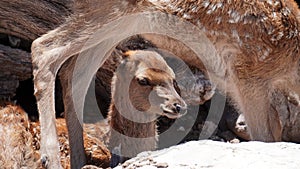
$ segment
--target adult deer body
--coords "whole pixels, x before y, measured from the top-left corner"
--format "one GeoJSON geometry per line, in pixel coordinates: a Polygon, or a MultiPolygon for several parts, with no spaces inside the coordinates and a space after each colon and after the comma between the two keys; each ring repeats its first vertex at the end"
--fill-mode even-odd
{"type": "MultiPolygon", "coordinates": [[[[108,23],[122,16],[143,11],[159,11],[175,15],[192,23],[202,30],[215,47],[218,54],[206,59],[205,66],[210,75],[212,80],[219,88],[230,96],[238,109],[244,113],[252,140],[267,141],[281,141],[283,137],[286,117],[289,117],[290,109],[286,106],[289,102],[299,107],[300,80],[299,73],[299,9],[293,0],[283,1],[237,1],[199,0],[195,1],[181,0],[176,1],[154,0],[129,1],[119,0],[104,0],[100,2],[91,0],[77,2],[74,15],[58,28],[41,37],[34,42],[32,47],[35,83],[35,93],[38,103],[42,129],[41,153],[48,157],[48,168],[59,168],[58,144],[55,127],[54,98],[54,84],[57,73],[62,64],[69,58],[79,53],[81,48],[91,35],[108,23]]],[[[69,107],[67,113],[69,123],[70,139],[82,140],[81,136],[75,129],[80,125],[76,117],[72,103],[68,101],[64,103],[69,107]]],[[[85,162],[85,158],[73,152],[82,152],[82,147],[73,146],[71,154],[78,156],[77,160],[72,160],[72,168],[80,168],[85,162]]],[[[198,63],[197,58],[177,50],[175,54],[192,64],[198,63]]],[[[156,47],[171,50],[178,47],[178,43],[163,43],[156,47]]],[[[64,99],[70,99],[70,95],[64,99]]],[[[293,124],[299,124],[294,120],[293,124]]],[[[199,69],[204,67],[198,65],[199,69]]]]}

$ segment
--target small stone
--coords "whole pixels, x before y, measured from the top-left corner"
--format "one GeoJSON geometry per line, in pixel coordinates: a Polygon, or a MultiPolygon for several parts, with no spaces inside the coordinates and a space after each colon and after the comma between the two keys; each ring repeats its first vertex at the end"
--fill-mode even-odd
{"type": "Polygon", "coordinates": [[[168,168],[168,164],[166,163],[158,163],[154,165],[155,167],[160,168],[168,168]]]}
{"type": "Polygon", "coordinates": [[[240,140],[236,138],[233,139],[228,142],[235,144],[238,143],[240,143],[240,140]]]}

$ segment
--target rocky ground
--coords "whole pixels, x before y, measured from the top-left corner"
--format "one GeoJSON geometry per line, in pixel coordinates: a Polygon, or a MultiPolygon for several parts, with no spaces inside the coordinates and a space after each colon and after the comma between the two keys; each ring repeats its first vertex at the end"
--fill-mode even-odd
{"type": "Polygon", "coordinates": [[[136,157],[127,161],[122,165],[115,168],[118,169],[155,169],[159,168],[178,169],[198,169],[202,168],[225,169],[251,169],[255,168],[266,169],[298,169],[300,165],[299,157],[300,149],[300,145],[292,143],[273,143],[251,142],[246,142],[235,144],[221,142],[209,140],[203,140],[201,141],[191,141],[186,143],[161,150],[152,152],[145,152],[141,153],[136,157]]]}

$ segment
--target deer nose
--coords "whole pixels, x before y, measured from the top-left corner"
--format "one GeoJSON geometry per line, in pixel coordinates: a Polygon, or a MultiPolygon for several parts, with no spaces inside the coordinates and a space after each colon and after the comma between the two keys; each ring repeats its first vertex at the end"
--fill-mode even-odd
{"type": "Polygon", "coordinates": [[[180,112],[182,108],[182,106],[177,103],[174,103],[175,108],[177,112],[180,112]]]}

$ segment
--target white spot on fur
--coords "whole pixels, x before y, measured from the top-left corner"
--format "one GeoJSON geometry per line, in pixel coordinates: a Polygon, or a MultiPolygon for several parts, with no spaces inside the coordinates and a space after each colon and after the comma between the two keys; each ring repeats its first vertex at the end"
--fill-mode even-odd
{"type": "Polygon", "coordinates": [[[276,6],[280,4],[279,0],[278,2],[277,0],[274,4],[274,6],[276,6]]]}
{"type": "Polygon", "coordinates": [[[241,17],[241,16],[237,11],[233,10],[229,10],[228,13],[231,18],[230,18],[228,22],[231,23],[238,23],[240,21],[241,17]]]}
{"type": "Polygon", "coordinates": [[[220,2],[216,4],[211,4],[208,8],[207,14],[210,14],[214,12],[218,9],[222,7],[224,5],[220,2]]]}
{"type": "Polygon", "coordinates": [[[288,16],[291,12],[290,9],[286,8],[285,7],[282,11],[282,13],[284,16],[288,16]]]}
{"type": "Polygon", "coordinates": [[[219,8],[223,7],[223,3],[222,2],[218,2],[216,5],[217,8],[219,8]]]}
{"type": "Polygon", "coordinates": [[[283,36],[284,35],[283,32],[279,32],[277,38],[277,40],[280,40],[283,36]]]}
{"type": "Polygon", "coordinates": [[[230,8],[227,13],[230,15],[231,15],[232,11],[230,8]]]}
{"type": "Polygon", "coordinates": [[[173,6],[175,5],[169,4],[166,6],[173,11],[176,11],[176,7],[173,6]]]}
{"type": "Polygon", "coordinates": [[[217,7],[215,7],[217,6],[213,4],[208,8],[212,11],[215,11],[217,7]]]}
{"type": "Polygon", "coordinates": [[[296,37],[294,36],[298,36],[298,30],[297,29],[293,31],[292,29],[286,37],[290,39],[291,38],[296,37]]]}
{"type": "Polygon", "coordinates": [[[272,17],[275,18],[277,17],[277,13],[276,12],[272,12],[272,17]]]}
{"type": "Polygon", "coordinates": [[[289,33],[286,37],[289,39],[293,37],[294,35],[294,31],[290,30],[292,31],[289,31],[289,33]]]}
{"type": "Polygon", "coordinates": [[[202,3],[203,7],[207,8],[209,6],[210,2],[209,1],[205,1],[202,3]]]}
{"type": "Polygon", "coordinates": [[[268,31],[268,35],[270,35],[274,33],[274,27],[273,26],[269,26],[268,31]]]}
{"type": "Polygon", "coordinates": [[[193,6],[191,9],[191,12],[195,13],[198,12],[198,7],[197,6],[193,6]]]}
{"type": "Polygon", "coordinates": [[[265,55],[261,55],[259,58],[259,62],[260,60],[261,62],[265,60],[266,58],[266,56],[265,55]]]}
{"type": "Polygon", "coordinates": [[[210,14],[214,11],[210,10],[209,10],[205,13],[210,14]]]}
{"type": "Polygon", "coordinates": [[[267,3],[271,5],[273,4],[273,1],[271,0],[267,0],[267,3]]]}
{"type": "Polygon", "coordinates": [[[249,39],[253,37],[248,33],[245,34],[245,39],[249,39]]]}
{"type": "Polygon", "coordinates": [[[259,57],[259,61],[264,61],[269,55],[271,50],[268,48],[263,49],[259,48],[261,55],[259,57]]]}
{"type": "Polygon", "coordinates": [[[220,24],[222,20],[222,17],[219,17],[215,18],[215,19],[218,25],[219,24],[220,24]]]}
{"type": "Polygon", "coordinates": [[[242,40],[241,40],[237,31],[238,30],[232,30],[232,37],[235,38],[240,46],[243,44],[242,40]]]}
{"type": "Polygon", "coordinates": [[[276,0],[268,0],[268,3],[274,7],[278,6],[280,3],[280,1],[276,0]]]}
{"type": "Polygon", "coordinates": [[[186,19],[191,19],[192,18],[191,15],[190,15],[186,13],[184,13],[183,18],[186,19]]]}
{"type": "Polygon", "coordinates": [[[262,18],[260,19],[262,23],[263,22],[265,21],[269,18],[267,16],[263,14],[262,18]]]}
{"type": "Polygon", "coordinates": [[[296,28],[295,32],[295,36],[298,36],[299,34],[299,32],[296,28]]]}

